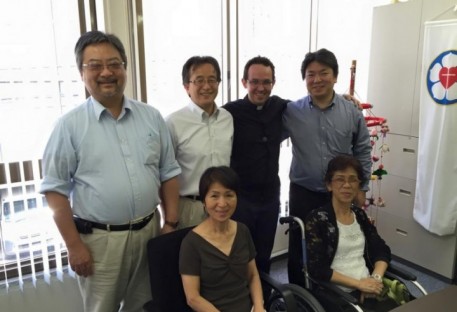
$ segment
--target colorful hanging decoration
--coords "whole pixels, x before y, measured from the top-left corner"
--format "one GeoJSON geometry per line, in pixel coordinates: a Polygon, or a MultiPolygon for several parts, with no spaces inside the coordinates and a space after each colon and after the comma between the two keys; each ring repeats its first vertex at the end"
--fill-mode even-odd
{"type": "MultiPolygon", "coordinates": [[[[375,116],[372,111],[373,105],[368,103],[360,103],[359,107],[364,113],[365,119],[370,135],[370,140],[372,147],[372,172],[370,184],[370,192],[367,193],[367,197],[364,209],[371,207],[384,207],[387,205],[381,195],[381,182],[384,176],[388,174],[388,173],[383,164],[383,158],[385,154],[390,151],[389,147],[385,141],[389,128],[386,118],[375,116]]],[[[351,66],[351,76],[349,94],[354,97],[355,89],[355,84],[356,62],[354,59],[351,66]]]]}

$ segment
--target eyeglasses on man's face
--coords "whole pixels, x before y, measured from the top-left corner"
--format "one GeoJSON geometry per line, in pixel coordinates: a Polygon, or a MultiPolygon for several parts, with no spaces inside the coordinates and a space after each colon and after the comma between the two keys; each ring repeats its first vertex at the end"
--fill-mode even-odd
{"type": "Polygon", "coordinates": [[[360,181],[357,176],[348,176],[347,178],[344,176],[337,175],[332,178],[332,182],[339,187],[340,187],[346,184],[347,183],[351,185],[352,186],[359,185],[360,181]]]}
{"type": "Polygon", "coordinates": [[[264,80],[254,79],[250,80],[247,80],[249,84],[255,87],[257,87],[261,85],[264,87],[271,87],[273,85],[273,81],[268,79],[264,80]]]}
{"type": "Polygon", "coordinates": [[[124,68],[125,62],[119,62],[115,61],[117,62],[111,62],[107,64],[100,63],[98,62],[91,62],[86,64],[82,64],[82,67],[87,69],[92,72],[99,72],[103,71],[105,67],[110,71],[115,72],[120,70],[124,68]]]}
{"type": "Polygon", "coordinates": [[[219,80],[215,78],[210,78],[206,79],[201,77],[199,78],[197,78],[192,81],[191,79],[189,82],[189,83],[193,83],[195,85],[199,87],[204,86],[207,82],[210,86],[214,87],[218,85],[220,81],[221,80],[219,80]]]}

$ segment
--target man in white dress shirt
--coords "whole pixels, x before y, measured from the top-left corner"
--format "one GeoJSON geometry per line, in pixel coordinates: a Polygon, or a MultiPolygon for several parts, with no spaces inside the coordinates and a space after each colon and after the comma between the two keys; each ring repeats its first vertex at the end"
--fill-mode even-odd
{"type": "Polygon", "coordinates": [[[177,161],[183,170],[179,178],[180,191],[179,210],[179,222],[171,225],[176,228],[182,228],[199,224],[206,216],[202,201],[199,195],[199,181],[202,174],[208,167],[225,165],[229,167],[231,154],[233,135],[233,120],[231,114],[223,108],[218,108],[215,102],[221,77],[221,71],[217,60],[210,56],[193,56],[187,60],[183,67],[182,73],[183,85],[190,98],[189,104],[181,109],[169,115],[166,120],[171,135],[177,161]]]}

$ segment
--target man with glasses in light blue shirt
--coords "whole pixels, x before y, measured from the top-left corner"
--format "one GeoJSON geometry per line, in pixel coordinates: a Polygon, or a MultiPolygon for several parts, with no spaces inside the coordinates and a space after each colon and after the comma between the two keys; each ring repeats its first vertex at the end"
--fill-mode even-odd
{"type": "Polygon", "coordinates": [[[190,99],[189,103],[184,107],[166,117],[166,122],[170,132],[177,160],[183,172],[179,177],[180,192],[179,207],[179,223],[172,225],[181,228],[197,225],[205,219],[206,215],[202,200],[199,195],[199,181],[202,174],[207,168],[215,166],[229,165],[233,138],[233,123],[232,116],[225,109],[217,107],[215,102],[221,77],[221,71],[217,60],[210,56],[193,56],[188,59],[183,66],[182,73],[182,83],[190,99]]]}
{"type": "MultiPolygon", "coordinates": [[[[54,213],[54,219],[67,247],[70,267],[76,272],[86,312],[142,311],[142,305],[151,299],[146,247],[149,239],[160,234],[160,213],[156,207],[161,201],[165,221],[177,222],[178,182],[177,177],[181,171],[175,158],[168,130],[159,112],[152,107],[124,96],[127,60],[123,45],[116,36],[96,31],[91,31],[81,36],[75,47],[76,60],[83,81],[91,96],[81,105],[61,117],[51,135],[44,152],[43,161],[44,176],[41,189],[54,213]]],[[[168,232],[174,230],[166,223],[161,232],[168,232]]]]}

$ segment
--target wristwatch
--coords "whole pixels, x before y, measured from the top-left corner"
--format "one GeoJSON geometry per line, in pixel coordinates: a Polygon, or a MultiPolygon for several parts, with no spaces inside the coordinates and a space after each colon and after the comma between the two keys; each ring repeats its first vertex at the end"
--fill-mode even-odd
{"type": "Polygon", "coordinates": [[[382,276],[380,274],[374,273],[376,274],[372,274],[371,277],[377,281],[381,282],[382,280],[382,276]]]}
{"type": "Polygon", "coordinates": [[[178,226],[179,225],[179,221],[174,222],[168,221],[166,219],[165,224],[168,225],[174,229],[176,229],[178,226]]]}

